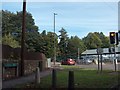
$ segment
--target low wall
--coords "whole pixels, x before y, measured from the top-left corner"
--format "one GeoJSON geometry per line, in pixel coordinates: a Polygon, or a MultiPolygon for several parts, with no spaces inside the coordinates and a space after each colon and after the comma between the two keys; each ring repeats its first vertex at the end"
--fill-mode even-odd
{"type": "MultiPolygon", "coordinates": [[[[33,72],[37,69],[35,68],[39,66],[41,71],[45,69],[46,67],[46,62],[47,60],[44,54],[39,52],[28,52],[25,48],[24,57],[24,73],[27,74],[33,73],[33,72]]],[[[7,45],[2,45],[2,64],[9,63],[18,63],[18,67],[17,65],[18,69],[17,68],[19,74],[19,72],[20,68],[19,70],[20,65],[19,63],[21,59],[20,55],[21,53],[21,49],[19,48],[13,48],[7,45]]],[[[4,69],[4,71],[3,76],[7,76],[11,75],[14,76],[12,75],[16,72],[15,70],[17,69],[12,68],[10,68],[6,67],[8,68],[3,67],[4,69]]]]}

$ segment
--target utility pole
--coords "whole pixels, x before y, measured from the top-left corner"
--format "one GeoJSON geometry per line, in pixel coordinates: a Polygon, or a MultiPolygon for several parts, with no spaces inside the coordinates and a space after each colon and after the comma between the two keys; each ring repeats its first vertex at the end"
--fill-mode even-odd
{"type": "Polygon", "coordinates": [[[55,66],[56,58],[56,51],[55,38],[55,15],[56,15],[58,14],[54,13],[54,64],[55,66]]]}
{"type": "Polygon", "coordinates": [[[21,44],[21,56],[20,69],[20,76],[23,76],[24,74],[24,54],[25,40],[25,36],[26,22],[25,18],[26,16],[26,0],[24,0],[23,3],[23,11],[22,24],[22,31],[21,44]]]}

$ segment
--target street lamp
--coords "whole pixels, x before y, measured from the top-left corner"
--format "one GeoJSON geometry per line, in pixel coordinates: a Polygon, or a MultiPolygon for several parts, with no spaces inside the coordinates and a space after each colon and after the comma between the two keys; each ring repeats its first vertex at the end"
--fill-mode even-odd
{"type": "Polygon", "coordinates": [[[56,53],[55,40],[55,15],[57,15],[57,13],[54,13],[54,64],[55,66],[56,58],[56,53]]]}

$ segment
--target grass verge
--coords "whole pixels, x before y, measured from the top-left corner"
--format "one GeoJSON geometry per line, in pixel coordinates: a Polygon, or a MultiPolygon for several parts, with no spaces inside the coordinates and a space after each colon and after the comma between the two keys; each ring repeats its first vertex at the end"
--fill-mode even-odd
{"type": "MultiPolygon", "coordinates": [[[[120,74],[115,73],[114,75],[114,72],[109,70],[105,70],[101,73],[98,73],[97,70],[81,70],[76,69],[75,71],[74,69],[74,84],[75,88],[109,88],[116,84],[118,84],[118,75],[120,74]]],[[[34,82],[22,85],[19,85],[15,88],[51,88],[51,81],[52,83],[51,78],[52,76],[50,75],[42,78],[41,79],[41,83],[37,85],[35,84],[34,83],[34,82]]],[[[67,87],[68,83],[68,70],[64,70],[60,71],[57,71],[57,88],[67,88],[68,86],[67,87]]]]}

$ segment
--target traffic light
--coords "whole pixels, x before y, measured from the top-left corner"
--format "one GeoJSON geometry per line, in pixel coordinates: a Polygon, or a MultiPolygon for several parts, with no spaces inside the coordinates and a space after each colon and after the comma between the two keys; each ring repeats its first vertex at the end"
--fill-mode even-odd
{"type": "Polygon", "coordinates": [[[118,36],[118,40],[120,43],[120,31],[119,29],[118,36]]]}
{"type": "Polygon", "coordinates": [[[115,32],[110,32],[110,44],[115,44],[115,32]]]}

